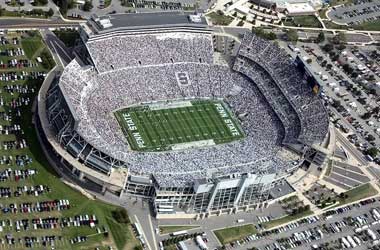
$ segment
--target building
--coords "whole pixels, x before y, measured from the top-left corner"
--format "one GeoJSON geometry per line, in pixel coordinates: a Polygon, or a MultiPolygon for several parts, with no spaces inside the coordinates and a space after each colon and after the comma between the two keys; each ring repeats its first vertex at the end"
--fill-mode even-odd
{"type": "Polygon", "coordinates": [[[203,216],[264,207],[274,200],[295,190],[284,180],[303,163],[305,152],[324,141],[328,130],[327,114],[319,97],[307,83],[308,79],[278,46],[247,33],[241,43],[215,34],[209,29],[203,17],[170,12],[162,13],[113,15],[105,17],[93,17],[87,23],[82,25],[80,34],[87,52],[81,54],[81,58],[74,59],[52,83],[41,88],[38,107],[39,121],[38,126],[45,136],[46,142],[60,162],[64,171],[92,187],[96,186],[100,192],[108,191],[120,196],[134,196],[148,198],[152,203],[158,218],[203,216]],[[222,101],[230,108],[245,136],[241,139],[226,143],[215,143],[215,140],[194,141],[173,145],[163,152],[141,151],[132,149],[131,138],[125,138],[112,112],[121,108],[142,105],[149,108],[171,105],[183,105],[198,99],[222,101]]]}

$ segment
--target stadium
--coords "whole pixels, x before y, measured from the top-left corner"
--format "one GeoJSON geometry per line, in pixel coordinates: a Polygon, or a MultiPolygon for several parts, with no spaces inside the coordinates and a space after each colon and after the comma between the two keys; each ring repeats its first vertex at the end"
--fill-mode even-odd
{"type": "Polygon", "coordinates": [[[274,43],[262,39],[250,33],[246,33],[241,41],[218,34],[211,30],[202,16],[171,12],[158,14],[126,14],[92,18],[81,26],[80,31],[83,47],[77,58],[70,62],[59,76],[55,77],[49,86],[43,86],[38,99],[40,126],[49,144],[66,172],[76,177],[79,181],[98,188],[99,192],[109,192],[119,196],[135,196],[149,199],[152,203],[157,216],[162,218],[176,216],[188,217],[262,207],[292,189],[285,179],[303,163],[305,153],[316,145],[323,144],[328,133],[328,117],[324,106],[318,95],[320,90],[318,83],[304,72],[302,65],[298,64],[274,43]]]}

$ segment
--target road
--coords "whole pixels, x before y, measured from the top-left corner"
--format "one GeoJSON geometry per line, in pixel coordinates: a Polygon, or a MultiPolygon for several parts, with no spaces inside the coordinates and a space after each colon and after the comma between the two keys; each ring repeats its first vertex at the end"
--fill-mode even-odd
{"type": "Polygon", "coordinates": [[[0,21],[0,29],[12,29],[33,28],[44,28],[65,27],[78,27],[80,23],[72,22],[66,22],[63,20],[59,18],[51,19],[47,19],[25,18],[1,18],[0,21]]]}

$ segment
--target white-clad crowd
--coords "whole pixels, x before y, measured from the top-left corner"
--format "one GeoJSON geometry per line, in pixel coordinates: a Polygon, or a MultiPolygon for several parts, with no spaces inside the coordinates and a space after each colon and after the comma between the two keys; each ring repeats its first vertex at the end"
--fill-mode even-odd
{"type": "MultiPolygon", "coordinates": [[[[272,98],[271,94],[276,96],[277,107],[275,110],[287,130],[287,123],[281,118],[284,111],[291,113],[295,113],[298,118],[300,126],[300,131],[297,137],[297,133],[292,133],[296,139],[307,144],[318,143],[324,139],[327,133],[328,127],[328,117],[324,106],[319,96],[312,91],[311,86],[307,83],[303,72],[297,68],[294,62],[285,51],[273,43],[247,32],[244,37],[239,52],[239,57],[236,62],[235,67],[243,68],[247,67],[251,69],[253,64],[258,66],[254,71],[261,71],[257,68],[267,72],[273,84],[266,84],[262,85],[268,90],[268,98],[272,98]]],[[[294,114],[288,117],[297,119],[294,114]]],[[[256,84],[260,85],[259,80],[256,84]]],[[[291,127],[294,124],[290,123],[291,127]]]]}
{"type": "Polygon", "coordinates": [[[213,53],[211,36],[207,34],[173,33],[116,36],[108,39],[91,40],[87,45],[97,71],[81,67],[75,59],[66,68],[60,79],[59,86],[77,122],[76,130],[81,137],[97,149],[114,158],[125,162],[131,174],[144,175],[152,175],[161,186],[184,186],[196,179],[211,175],[225,175],[237,173],[281,173],[290,168],[292,163],[281,158],[278,153],[284,143],[292,143],[297,139],[308,141],[321,139],[323,134],[325,114],[320,102],[302,82],[301,75],[297,73],[287,56],[277,46],[252,36],[245,36],[234,69],[242,74],[232,71],[229,67],[213,64],[213,53]],[[131,151],[114,115],[114,111],[124,107],[152,102],[164,102],[168,100],[198,99],[200,98],[221,98],[227,103],[240,121],[245,137],[241,140],[209,147],[159,152],[139,152],[131,151]],[[179,72],[188,77],[188,84],[180,84],[177,78],[179,72]],[[283,65],[279,64],[275,60],[280,60],[283,65]]]}

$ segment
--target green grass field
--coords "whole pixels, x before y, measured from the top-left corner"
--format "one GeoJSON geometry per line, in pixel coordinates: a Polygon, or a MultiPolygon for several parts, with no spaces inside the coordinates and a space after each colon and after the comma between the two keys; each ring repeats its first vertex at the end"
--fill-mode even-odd
{"type": "Polygon", "coordinates": [[[220,242],[224,245],[231,242],[238,240],[240,240],[247,236],[258,233],[257,232],[257,231],[253,225],[251,224],[247,224],[247,225],[232,227],[222,229],[214,231],[214,233],[220,242]]]}
{"type": "Polygon", "coordinates": [[[289,26],[304,27],[321,28],[322,26],[317,17],[316,17],[312,15],[310,16],[296,16],[291,18],[291,20],[286,20],[284,23],[284,25],[289,26]]]}
{"type": "Polygon", "coordinates": [[[198,100],[196,101],[188,101],[179,103],[169,104],[150,105],[126,108],[115,112],[115,115],[132,149],[143,151],[160,151],[173,149],[174,146],[179,144],[197,146],[193,143],[202,141],[210,145],[224,143],[242,138],[244,135],[237,121],[223,102],[210,100],[198,100]]]}
{"type": "Polygon", "coordinates": [[[266,229],[268,229],[288,223],[292,221],[294,221],[306,216],[312,215],[314,213],[310,210],[305,211],[294,215],[288,215],[278,219],[272,220],[263,224],[262,226],[266,229]]]}
{"type": "MultiPolygon", "coordinates": [[[[34,203],[44,201],[59,199],[66,199],[70,201],[71,208],[67,210],[57,211],[25,213],[7,213],[0,212],[0,221],[11,219],[14,225],[15,220],[54,217],[60,218],[86,214],[90,215],[95,214],[99,221],[100,228],[105,227],[110,233],[108,237],[97,233],[95,228],[91,228],[88,226],[59,228],[51,229],[42,229],[34,230],[30,224],[31,229],[18,232],[12,227],[5,226],[0,234],[0,239],[4,239],[6,235],[11,234],[18,242],[13,246],[5,244],[0,246],[1,249],[7,249],[22,250],[27,249],[23,243],[19,243],[18,239],[22,239],[26,236],[32,237],[38,237],[50,235],[62,236],[62,240],[57,240],[55,244],[55,249],[64,250],[81,250],[94,249],[98,247],[102,250],[108,249],[108,246],[113,246],[114,249],[124,250],[124,248],[132,249],[139,244],[134,237],[130,228],[130,224],[118,223],[114,218],[111,212],[119,208],[112,205],[106,204],[96,200],[90,200],[77,191],[66,185],[62,182],[49,164],[43,153],[38,140],[32,120],[31,104],[20,108],[21,113],[21,117],[16,116],[15,112],[11,112],[12,121],[3,119],[0,115],[0,125],[4,126],[6,125],[19,124],[24,132],[22,135],[8,134],[0,134],[0,156],[12,156],[14,160],[17,155],[27,155],[33,159],[32,163],[26,167],[18,167],[13,160],[13,164],[0,164],[0,172],[10,168],[14,170],[19,169],[34,169],[38,171],[36,175],[28,179],[16,181],[12,179],[0,182],[0,187],[9,187],[13,193],[18,186],[24,186],[47,185],[52,191],[39,196],[34,196],[22,195],[18,197],[12,196],[8,198],[0,197],[0,202],[3,206],[7,206],[12,203],[20,204],[24,202],[29,202],[34,203]],[[3,146],[3,141],[13,141],[17,139],[25,139],[28,145],[28,148],[16,148],[5,150],[3,146]],[[84,236],[88,236],[88,241],[77,244],[71,244],[70,239],[79,235],[84,236]]],[[[5,105],[0,107],[0,112],[10,112],[10,101],[19,97],[34,99],[42,81],[40,80],[27,79],[7,82],[0,81],[1,88],[6,85],[16,85],[27,86],[30,88],[34,87],[36,91],[33,93],[23,94],[15,93],[12,95],[4,90],[0,95],[3,99],[5,105]]],[[[22,71],[31,72],[45,72],[49,70],[41,65],[25,68],[14,68],[0,69],[0,73],[9,71],[19,73],[22,71]]],[[[21,45],[17,45],[9,44],[0,46],[1,50],[20,47],[23,44],[21,40],[21,45]]],[[[34,245],[32,249],[40,250],[45,249],[51,249],[48,244],[46,248],[39,243],[34,245]]],[[[7,38],[17,37],[20,38],[20,33],[8,33],[7,38]]],[[[0,60],[7,61],[13,58],[1,56],[0,60]]],[[[18,59],[26,59],[26,56],[19,56],[18,59]]],[[[42,47],[45,46],[40,40],[42,47]]],[[[36,63],[35,59],[31,60],[36,63]]],[[[40,56],[37,52],[36,56],[40,56]]]]}
{"type": "Polygon", "coordinates": [[[376,31],[380,31],[380,20],[376,20],[374,21],[364,22],[358,25],[353,25],[352,28],[356,30],[365,30],[376,31]]]}
{"type": "Polygon", "coordinates": [[[226,26],[230,24],[234,19],[233,17],[227,16],[221,13],[212,12],[208,14],[207,13],[207,17],[209,17],[209,18],[214,25],[219,25],[226,26]]]}
{"type": "Polygon", "coordinates": [[[43,44],[40,37],[36,36],[37,37],[30,37],[23,39],[22,38],[21,44],[23,49],[24,49],[26,56],[30,59],[34,58],[40,51],[42,47],[43,49],[43,44]]]}
{"type": "Polygon", "coordinates": [[[377,190],[369,183],[366,183],[347,191],[348,192],[344,192],[345,195],[347,195],[347,198],[338,198],[338,202],[340,202],[335,206],[340,206],[349,203],[359,200],[376,195],[377,194],[378,194],[377,190]]]}

